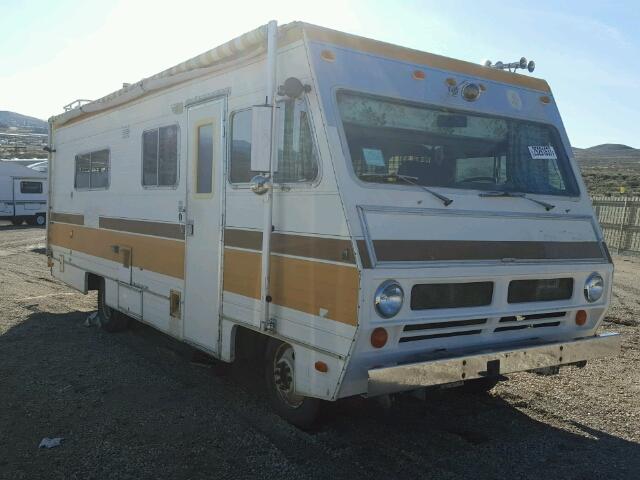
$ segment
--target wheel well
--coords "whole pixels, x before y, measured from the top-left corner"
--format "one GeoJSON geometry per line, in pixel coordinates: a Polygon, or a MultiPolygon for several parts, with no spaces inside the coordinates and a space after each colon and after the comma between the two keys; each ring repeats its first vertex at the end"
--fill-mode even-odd
{"type": "Polygon", "coordinates": [[[235,360],[256,360],[261,361],[264,356],[267,343],[269,337],[257,331],[241,326],[237,326],[235,336],[235,360]]]}
{"type": "Polygon", "coordinates": [[[100,285],[101,277],[95,274],[91,273],[87,273],[87,290],[90,291],[94,290],[98,290],[100,285]]]}

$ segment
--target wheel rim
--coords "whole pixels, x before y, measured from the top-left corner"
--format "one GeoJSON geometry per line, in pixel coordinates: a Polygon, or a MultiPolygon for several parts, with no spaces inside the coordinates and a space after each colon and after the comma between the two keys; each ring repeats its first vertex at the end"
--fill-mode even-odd
{"type": "Polygon", "coordinates": [[[45,224],[45,218],[42,216],[37,216],[36,219],[37,224],[40,225],[40,226],[45,224]]]}
{"type": "Polygon", "coordinates": [[[295,361],[295,354],[293,348],[286,344],[281,344],[278,348],[274,357],[273,374],[273,378],[277,393],[283,403],[292,408],[297,408],[301,406],[305,397],[295,393],[295,373],[294,369],[295,361]]]}

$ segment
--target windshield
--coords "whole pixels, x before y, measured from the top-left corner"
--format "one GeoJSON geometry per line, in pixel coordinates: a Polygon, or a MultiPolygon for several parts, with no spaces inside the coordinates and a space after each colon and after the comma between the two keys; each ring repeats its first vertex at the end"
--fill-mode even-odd
{"type": "Polygon", "coordinates": [[[342,91],[338,96],[338,104],[355,174],[364,182],[395,182],[399,176],[409,177],[420,185],[426,186],[553,195],[577,196],[578,188],[556,130],[550,126],[537,123],[406,104],[342,91]]]}

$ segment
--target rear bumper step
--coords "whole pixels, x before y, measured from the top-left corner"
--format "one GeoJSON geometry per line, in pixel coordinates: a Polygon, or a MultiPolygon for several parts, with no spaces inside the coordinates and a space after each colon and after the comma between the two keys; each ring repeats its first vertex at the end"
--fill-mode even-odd
{"type": "Polygon", "coordinates": [[[617,355],[620,351],[621,336],[616,333],[606,333],[601,335],[570,341],[538,344],[502,350],[484,351],[472,354],[390,367],[368,370],[368,395],[372,396],[415,389],[422,387],[439,385],[467,380],[556,366],[572,364],[596,358],[617,355]]]}

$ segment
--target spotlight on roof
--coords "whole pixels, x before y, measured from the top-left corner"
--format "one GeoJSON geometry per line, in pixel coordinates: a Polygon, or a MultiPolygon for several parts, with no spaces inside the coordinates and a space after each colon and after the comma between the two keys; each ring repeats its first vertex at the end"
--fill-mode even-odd
{"type": "Polygon", "coordinates": [[[502,70],[507,70],[511,72],[514,72],[519,69],[525,69],[532,73],[535,69],[535,63],[533,60],[529,61],[523,56],[519,61],[515,62],[506,63],[498,60],[495,64],[490,61],[492,60],[486,60],[483,65],[486,67],[502,70]]]}

